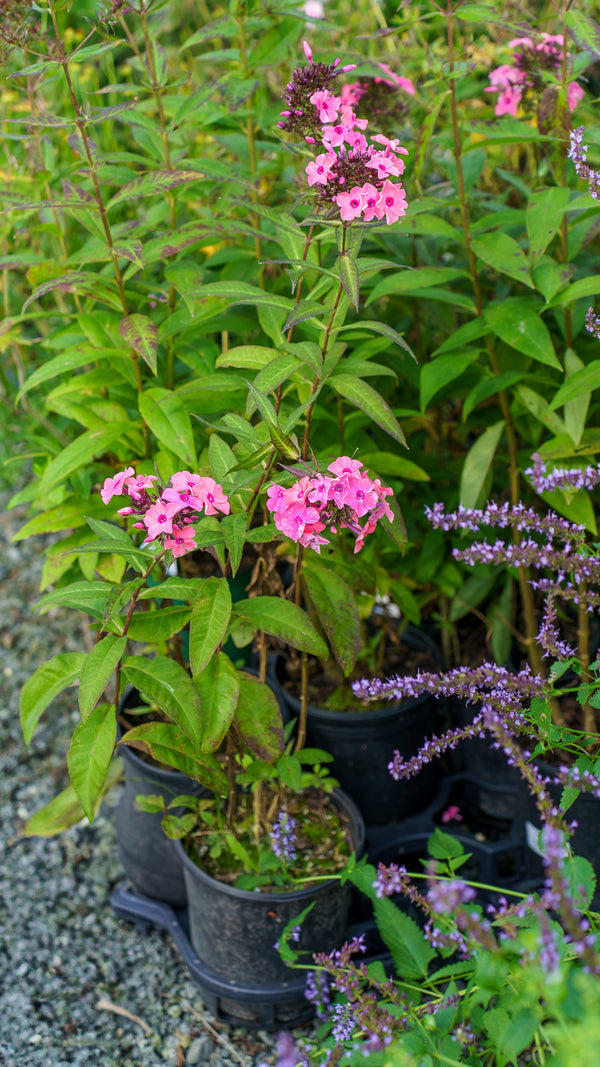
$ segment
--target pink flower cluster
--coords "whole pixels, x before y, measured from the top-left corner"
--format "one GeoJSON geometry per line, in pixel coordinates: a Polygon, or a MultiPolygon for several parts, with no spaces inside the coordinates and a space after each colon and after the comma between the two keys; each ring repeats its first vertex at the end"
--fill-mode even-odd
{"type": "Polygon", "coordinates": [[[119,509],[118,514],[139,516],[140,520],[133,523],[133,527],[147,532],[143,544],[158,541],[176,557],[180,556],[197,547],[193,525],[203,510],[207,517],[219,513],[229,514],[230,504],[220,485],[212,478],[193,474],[188,471],[177,472],[171,477],[169,486],[159,493],[153,484],[158,478],[153,475],[136,475],[132,466],[112,477],[105,480],[101,493],[103,502],[106,506],[114,496],[127,496],[131,501],[130,505],[119,509]]]}
{"type": "MultiPolygon", "coordinates": [[[[387,224],[392,224],[405,214],[407,206],[405,193],[401,183],[391,180],[401,176],[405,166],[402,156],[407,154],[407,150],[383,134],[376,134],[369,143],[364,132],[368,125],[368,119],[357,117],[351,103],[344,102],[344,93],[335,96],[327,86],[331,81],[330,68],[323,64],[313,64],[311,49],[304,45],[310,68],[301,68],[295,72],[288,87],[288,98],[294,97],[295,109],[281,112],[285,121],[281,127],[297,133],[309,127],[312,133],[304,135],[307,143],[316,144],[320,141],[323,149],[305,168],[309,187],[315,187],[320,205],[329,210],[335,205],[344,223],[360,218],[365,222],[385,219],[387,224]],[[322,67],[324,81],[315,87],[315,80],[322,67]]],[[[415,91],[408,79],[398,79],[407,91],[415,91]]]]}
{"type": "MultiPolygon", "coordinates": [[[[543,32],[537,44],[528,37],[516,38],[509,42],[509,47],[516,49],[512,64],[503,64],[491,72],[489,78],[491,84],[485,91],[499,93],[494,113],[498,116],[506,114],[516,116],[518,108],[526,92],[530,90],[541,92],[544,87],[542,72],[547,71],[559,75],[562,64],[564,51],[564,40],[562,35],[552,35],[543,32]]],[[[575,80],[568,85],[568,105],[571,113],[584,96],[583,90],[575,80]]]]}
{"type": "Polygon", "coordinates": [[[276,527],[290,539],[319,553],[322,545],[330,542],[320,534],[327,528],[335,535],[340,528],[348,528],[356,534],[355,553],[361,550],[366,536],[374,531],[380,518],[385,516],[392,522],[393,513],[385,498],[393,493],[392,489],[383,487],[378,479],[371,479],[362,468],[361,462],[342,455],[327,467],[331,475],[319,474],[303,477],[288,488],[273,483],[267,491],[267,509],[272,513],[276,527]],[[364,518],[366,522],[361,526],[359,520],[364,518]]]}

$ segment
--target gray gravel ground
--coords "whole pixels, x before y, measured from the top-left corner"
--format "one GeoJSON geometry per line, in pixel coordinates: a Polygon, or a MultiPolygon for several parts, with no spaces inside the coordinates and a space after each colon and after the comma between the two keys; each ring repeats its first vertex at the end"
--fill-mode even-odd
{"type": "Polygon", "coordinates": [[[0,493],[0,675],[4,684],[0,701],[0,770],[2,782],[0,828],[0,1067],[170,1067],[254,1065],[273,1062],[273,1036],[229,1027],[215,1021],[203,1006],[200,994],[167,935],[156,929],[141,934],[132,924],[115,918],[109,902],[113,887],[124,879],[117,858],[113,819],[119,787],[106,799],[92,827],[83,822],[55,838],[25,838],[22,831],[28,817],[66,785],[66,741],[77,719],[75,692],[68,690],[49,707],[29,749],[23,744],[18,713],[20,687],[38,665],[60,651],[80,651],[86,638],[82,617],[58,609],[40,617],[31,610],[38,598],[44,541],[43,537],[10,544],[10,538],[24,522],[22,511],[3,511],[10,494],[0,493]],[[216,1027],[222,1040],[217,1042],[204,1022],[216,1027]],[[136,1018],[114,1012],[116,1006],[136,1018]]]}

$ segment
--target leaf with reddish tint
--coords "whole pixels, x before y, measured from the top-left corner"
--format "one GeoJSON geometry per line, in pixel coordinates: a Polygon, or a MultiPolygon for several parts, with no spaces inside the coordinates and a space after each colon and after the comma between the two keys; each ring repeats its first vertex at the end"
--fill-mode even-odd
{"type": "Polygon", "coordinates": [[[284,737],[282,716],[278,701],[270,686],[247,672],[239,671],[238,676],[240,688],[233,724],[242,741],[254,755],[268,762],[274,762],[282,755],[284,748],[284,737]]]}

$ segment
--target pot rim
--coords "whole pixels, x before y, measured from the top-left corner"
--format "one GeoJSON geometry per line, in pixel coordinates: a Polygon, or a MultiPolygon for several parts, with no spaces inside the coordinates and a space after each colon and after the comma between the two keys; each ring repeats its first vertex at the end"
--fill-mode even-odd
{"type": "MultiPolygon", "coordinates": [[[[190,858],[181,840],[175,840],[174,843],[178,857],[187,871],[197,880],[211,887],[217,887],[219,892],[236,899],[251,901],[264,905],[270,902],[280,904],[286,901],[303,900],[339,884],[339,879],[332,877],[314,884],[286,892],[278,892],[268,893],[261,890],[241,890],[215,878],[200,867],[190,858]]],[[[342,790],[336,787],[330,795],[339,802],[342,813],[354,816],[357,833],[351,836],[355,855],[358,859],[364,845],[365,832],[364,821],[356,803],[342,790]]]]}

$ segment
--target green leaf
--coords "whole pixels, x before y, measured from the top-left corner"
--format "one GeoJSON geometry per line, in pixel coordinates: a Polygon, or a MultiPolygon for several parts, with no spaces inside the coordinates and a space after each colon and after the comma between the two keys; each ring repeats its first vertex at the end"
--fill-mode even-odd
{"type": "Polygon", "coordinates": [[[588,15],[577,9],[565,10],[565,21],[569,35],[581,49],[600,59],[600,26],[588,15]]]}
{"type": "Polygon", "coordinates": [[[145,174],[124,185],[108,202],[106,206],[108,210],[117,204],[127,200],[136,200],[140,197],[159,195],[181,185],[203,180],[203,174],[195,171],[157,170],[145,174]]]}
{"type": "Polygon", "coordinates": [[[218,356],[214,366],[219,368],[231,366],[246,369],[261,370],[281,354],[277,349],[253,345],[245,345],[232,348],[218,356]]]}
{"type": "Polygon", "coordinates": [[[534,191],[528,201],[526,212],[526,222],[531,255],[536,258],[542,254],[560,228],[562,218],[569,202],[570,191],[567,187],[557,186],[540,190],[534,191]]]}
{"type": "MultiPolygon", "coordinates": [[[[38,286],[23,304],[22,313],[26,311],[30,305],[49,293],[57,290],[61,292],[76,293],[83,297],[88,297],[106,304],[113,309],[121,310],[122,306],[118,295],[108,282],[90,272],[83,272],[69,272],[59,277],[53,278],[38,286]]],[[[63,207],[59,203],[57,207],[63,207]]]]}
{"type": "Polygon", "coordinates": [[[256,757],[270,763],[276,761],[284,752],[284,735],[281,709],[273,690],[264,682],[244,671],[238,671],[239,693],[233,724],[243,743],[256,757]]]}
{"type": "Polygon", "coordinates": [[[230,555],[231,573],[235,576],[241,562],[245,541],[247,519],[245,514],[229,514],[221,519],[221,527],[226,547],[230,555]]]}
{"type": "Polygon", "coordinates": [[[296,754],[291,754],[282,756],[277,763],[277,774],[282,784],[295,792],[300,791],[302,780],[302,768],[300,760],[296,754]]]}
{"type": "MultiPolygon", "coordinates": [[[[39,836],[43,837],[55,835],[76,824],[86,817],[73,786],[70,785],[29,818],[23,832],[25,837],[39,836]]],[[[102,791],[95,801],[94,810],[95,816],[103,797],[123,776],[123,764],[121,759],[117,757],[111,761],[102,791]]]]}
{"type": "Polygon", "coordinates": [[[494,334],[507,344],[540,363],[562,371],[560,363],[556,356],[550,335],[545,324],[531,303],[522,299],[506,299],[500,304],[490,304],[484,313],[485,320],[494,334]]]}
{"type": "Polygon", "coordinates": [[[132,314],[123,318],[119,325],[119,332],[124,340],[145,362],[150,368],[154,375],[157,370],[157,340],[158,334],[156,325],[147,316],[139,314],[132,314]]]}
{"type": "Polygon", "coordinates": [[[505,420],[501,420],[487,428],[471,447],[466,458],[461,475],[460,490],[460,502],[467,508],[477,507],[480,495],[484,487],[486,477],[503,432],[505,424],[505,420]]]}
{"type": "Polygon", "coordinates": [[[507,234],[496,232],[483,235],[472,241],[472,247],[475,254],[485,263],[500,274],[506,274],[533,289],[533,284],[525,255],[517,242],[507,234]]]}
{"type": "Polygon", "coordinates": [[[302,578],[321,626],[326,634],[335,657],[347,678],[355,664],[361,645],[360,620],[353,591],[341,576],[325,566],[305,559],[302,566],[302,578]]]}
{"type": "Polygon", "coordinates": [[[190,619],[191,608],[173,605],[156,610],[133,612],[127,636],[132,640],[145,643],[162,643],[168,640],[181,631],[190,619]]]}
{"type": "Polygon", "coordinates": [[[39,666],[25,683],[20,693],[20,713],[22,729],[25,743],[29,744],[43,712],[57,695],[75,682],[80,675],[87,657],[85,653],[61,653],[39,666]]]}
{"type": "Polygon", "coordinates": [[[521,384],[517,387],[516,394],[523,405],[531,414],[556,435],[566,432],[562,419],[551,411],[549,406],[545,399],[538,393],[525,384],[521,384]]]}
{"type": "Polygon", "coordinates": [[[419,132],[417,145],[413,169],[413,179],[418,186],[427,151],[440,110],[444,102],[450,93],[450,89],[445,89],[430,101],[419,132]]]}
{"type": "MultiPolygon", "coordinates": [[[[417,358],[403,337],[387,323],[374,320],[361,320],[356,323],[346,324],[338,328],[335,332],[340,333],[346,330],[354,330],[354,331],[367,330],[385,336],[409,354],[411,358],[418,362],[417,358]]],[[[318,372],[321,366],[321,361],[314,369],[318,372]]],[[[294,349],[301,347],[298,344],[294,349]]]]}
{"type": "Polygon", "coordinates": [[[397,976],[405,979],[426,977],[429,963],[436,955],[434,950],[415,921],[397,907],[388,899],[377,899],[374,905],[374,915],[380,935],[392,954],[397,976]]]}
{"type": "Polygon", "coordinates": [[[98,642],[86,657],[81,672],[78,697],[81,717],[85,719],[95,706],[105,689],[121,657],[125,651],[127,643],[127,638],[108,635],[98,642]]]}
{"type": "Polygon", "coordinates": [[[142,393],[139,398],[139,409],[143,419],[160,442],[172,451],[192,468],[197,465],[195,447],[190,419],[181,400],[175,393],[163,388],[153,387],[142,393]]]}
{"type": "Polygon", "coordinates": [[[361,453],[361,460],[366,469],[374,471],[376,476],[393,477],[413,481],[430,481],[430,476],[426,471],[413,462],[395,454],[381,451],[383,452],[361,453]]]}
{"type": "Polygon", "coordinates": [[[597,295],[600,291],[600,278],[598,275],[579,279],[561,291],[557,296],[552,299],[550,306],[562,306],[587,297],[597,295]]]}
{"type": "Polygon", "coordinates": [[[367,304],[383,296],[391,294],[420,294],[423,289],[446,284],[450,281],[466,276],[467,272],[463,268],[443,267],[429,267],[425,266],[417,269],[405,268],[402,272],[391,275],[384,279],[374,287],[367,300],[367,304]]]}
{"type": "Polygon", "coordinates": [[[235,613],[261,630],[300,650],[326,659],[328,655],[327,646],[305,612],[295,604],[281,598],[268,596],[262,596],[247,600],[236,602],[233,607],[235,613]]]}
{"type": "Polygon", "coordinates": [[[205,581],[193,606],[190,625],[190,667],[195,678],[204,671],[215,653],[225,639],[231,615],[232,605],[230,589],[226,579],[211,577],[205,581]]]}
{"type": "Polygon", "coordinates": [[[433,857],[440,860],[455,859],[464,855],[464,847],[456,838],[436,827],[433,834],[429,838],[427,844],[428,853],[433,857]]]}
{"type": "Polygon", "coordinates": [[[239,675],[228,656],[221,651],[214,655],[204,671],[196,676],[195,683],[202,702],[202,732],[201,747],[203,752],[213,752],[218,749],[229,729],[233,720],[240,690],[239,675]]]}
{"type": "Polygon", "coordinates": [[[69,443],[48,465],[40,481],[39,488],[39,494],[42,499],[46,496],[52,488],[67,478],[82,467],[90,464],[96,456],[101,456],[107,449],[111,448],[131,431],[132,427],[130,422],[121,422],[98,429],[88,430],[69,443]]]}
{"type": "Polygon", "coordinates": [[[33,372],[15,396],[15,405],[19,402],[25,394],[42,383],[62,374],[69,374],[79,367],[88,365],[92,361],[103,359],[122,360],[122,354],[116,349],[100,349],[89,346],[79,346],[66,351],[44,363],[33,372]]]}
{"type": "Polygon", "coordinates": [[[226,774],[215,757],[201,752],[177,726],[171,723],[155,722],[140,725],[127,732],[120,743],[129,745],[151,755],[156,761],[177,770],[200,783],[218,795],[227,795],[228,785],[226,774]]]}
{"type": "Polygon", "coordinates": [[[340,395],[367,414],[371,419],[391,436],[401,444],[407,447],[405,436],[390,407],[377,391],[361,379],[353,375],[335,373],[329,380],[328,384],[340,395]]]}
{"type": "Polygon", "coordinates": [[[67,761],[70,778],[85,814],[92,823],[97,803],[102,794],[116,739],[116,710],[112,704],[102,704],[92,710],[87,716],[75,729],[67,757],[67,761]]]}
{"type": "Polygon", "coordinates": [[[421,411],[425,411],[434,396],[452,382],[458,378],[478,359],[479,355],[478,351],[462,352],[439,356],[421,367],[420,378],[420,397],[421,411]]]}
{"type": "Polygon", "coordinates": [[[50,605],[60,605],[75,610],[81,610],[102,622],[105,606],[112,587],[107,583],[102,581],[83,581],[71,583],[67,586],[59,588],[43,596],[38,602],[35,608],[43,614],[50,605]]]}
{"type": "Polygon", "coordinates": [[[157,656],[150,658],[131,656],[124,660],[122,670],[124,678],[137,689],[145,699],[156,704],[186,735],[199,751],[202,728],[202,707],[200,697],[191,679],[183,667],[170,658],[163,656],[157,656]]]}
{"type": "Polygon", "coordinates": [[[520,381],[526,376],[525,372],[515,371],[510,371],[503,374],[487,378],[481,382],[467,394],[463,406],[462,417],[465,422],[470,414],[477,405],[492,396],[498,395],[501,390],[508,390],[513,385],[520,381]]]}
{"type": "Polygon", "coordinates": [[[358,310],[360,290],[360,283],[358,267],[355,259],[348,253],[340,253],[338,257],[338,264],[339,276],[343,287],[350,300],[351,304],[358,310]]]}
{"type": "MultiPolygon", "coordinates": [[[[564,406],[564,420],[565,428],[572,440],[575,447],[578,447],[582,439],[585,429],[587,415],[591,398],[591,391],[585,390],[577,396],[566,402],[564,406]]],[[[565,353],[565,369],[567,380],[571,379],[575,374],[584,369],[584,365],[574,351],[568,348],[565,353]]]]}
{"type": "Polygon", "coordinates": [[[159,584],[145,589],[141,593],[139,599],[160,598],[193,602],[204,587],[206,579],[198,578],[185,578],[172,576],[166,579],[159,584]]]}

